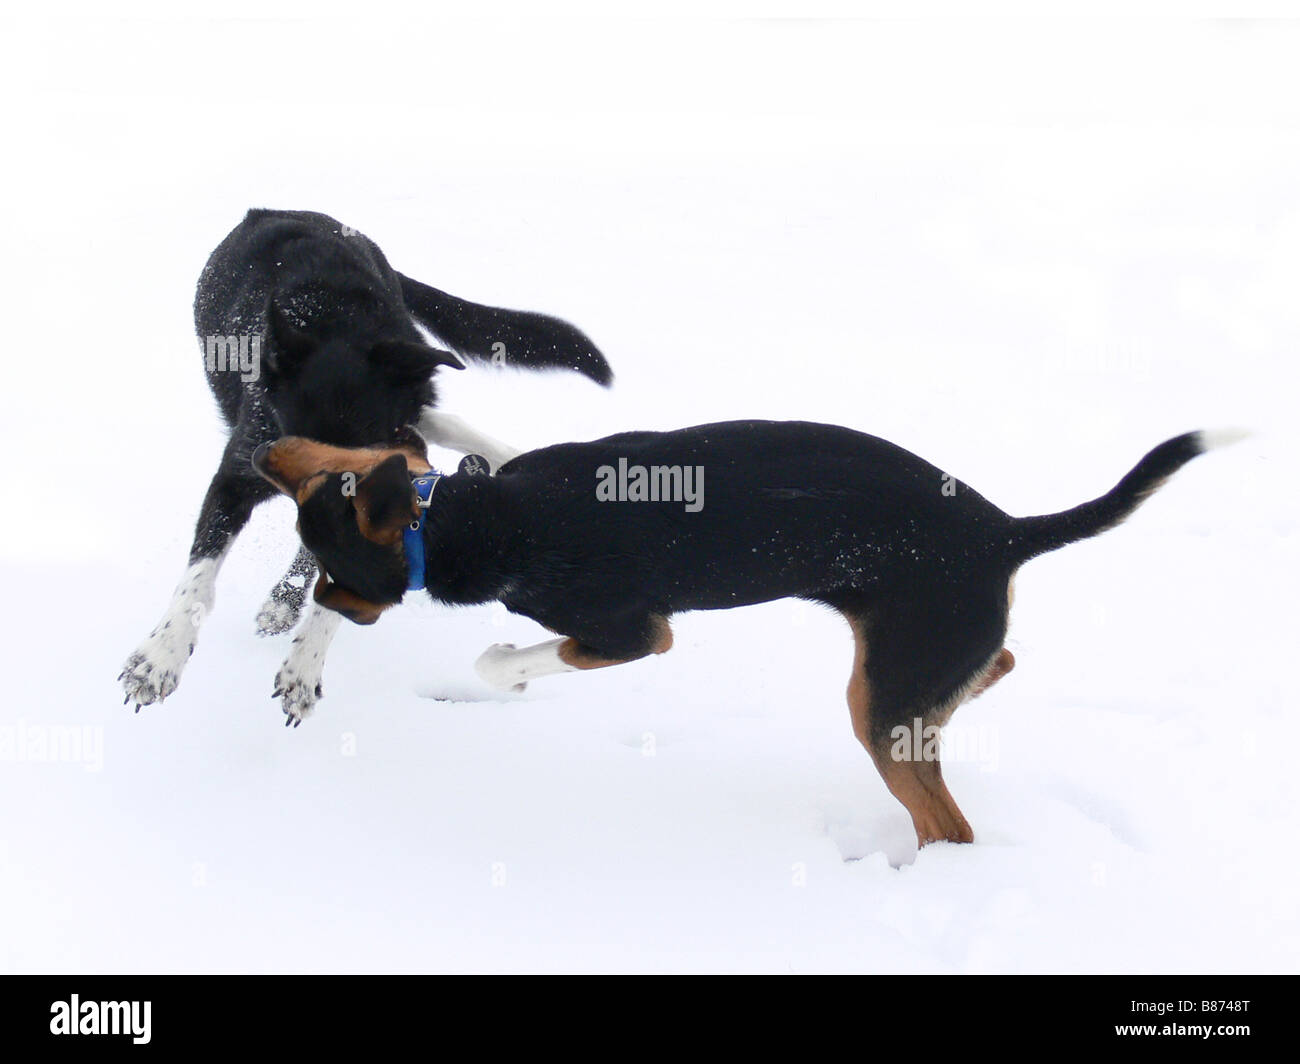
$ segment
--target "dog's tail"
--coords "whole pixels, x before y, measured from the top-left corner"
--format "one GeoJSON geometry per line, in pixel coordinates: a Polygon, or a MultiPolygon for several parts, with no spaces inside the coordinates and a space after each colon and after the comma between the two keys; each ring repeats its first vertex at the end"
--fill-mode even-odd
{"type": "Polygon", "coordinates": [[[1153,449],[1108,493],[1096,499],[1060,513],[1018,519],[1013,523],[1009,550],[1016,564],[1083,539],[1095,536],[1120,524],[1183,465],[1209,450],[1234,443],[1248,435],[1236,429],[1215,432],[1203,431],[1190,432],[1166,441],[1153,449]]]}
{"type": "Polygon", "coordinates": [[[491,307],[464,300],[399,274],[404,299],[412,315],[443,342],[465,356],[494,364],[532,369],[562,368],[574,370],[605,386],[611,383],[613,374],[603,354],[583,332],[563,320],[539,313],[491,307]]]}

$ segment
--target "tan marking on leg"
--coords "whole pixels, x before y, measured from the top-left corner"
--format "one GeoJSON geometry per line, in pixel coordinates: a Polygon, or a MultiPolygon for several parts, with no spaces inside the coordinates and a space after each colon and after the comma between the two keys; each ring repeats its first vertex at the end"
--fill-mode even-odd
{"type": "Polygon", "coordinates": [[[864,746],[870,749],[869,736],[869,707],[870,699],[866,673],[867,647],[864,630],[860,622],[845,615],[853,632],[855,644],[855,651],[852,670],[847,690],[847,696],[853,730],[854,734],[864,746]]]}
{"type": "Polygon", "coordinates": [[[913,761],[894,760],[890,740],[872,741],[870,691],[867,673],[868,649],[863,626],[859,620],[845,615],[853,632],[855,643],[853,671],[848,684],[847,695],[854,734],[866,749],[891,793],[904,805],[912,819],[919,847],[938,840],[966,843],[973,842],[973,831],[953,799],[943,780],[939,760],[913,761]]]}
{"type": "Polygon", "coordinates": [[[1008,649],[1003,647],[981,677],[977,680],[968,697],[968,701],[978,697],[999,681],[1015,667],[1015,657],[1008,649]]]}
{"type": "Polygon", "coordinates": [[[868,747],[877,768],[890,791],[907,809],[912,818],[919,846],[942,840],[959,843],[973,843],[973,831],[948,790],[942,778],[940,762],[936,760],[894,760],[886,742],[881,751],[868,747]]]}
{"type": "Polygon", "coordinates": [[[560,659],[567,664],[579,670],[589,670],[621,664],[642,658],[651,654],[661,654],[667,652],[674,643],[670,625],[666,618],[657,615],[652,618],[652,632],[648,647],[644,652],[627,658],[611,659],[601,657],[583,648],[579,641],[570,637],[561,644],[557,652],[560,659]]]}

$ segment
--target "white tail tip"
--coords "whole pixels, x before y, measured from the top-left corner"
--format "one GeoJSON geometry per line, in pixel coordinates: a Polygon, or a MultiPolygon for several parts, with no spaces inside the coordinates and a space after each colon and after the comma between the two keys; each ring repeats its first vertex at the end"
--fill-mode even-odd
{"type": "Polygon", "coordinates": [[[1214,430],[1203,430],[1199,433],[1200,441],[1203,451],[1207,451],[1232,445],[1247,438],[1252,434],[1247,430],[1236,428],[1226,428],[1214,430]]]}

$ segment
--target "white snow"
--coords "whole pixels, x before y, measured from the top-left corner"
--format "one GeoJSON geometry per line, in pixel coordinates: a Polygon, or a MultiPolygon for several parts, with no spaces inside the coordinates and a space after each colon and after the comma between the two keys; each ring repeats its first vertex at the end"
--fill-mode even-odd
{"type": "Polygon", "coordinates": [[[11,116],[6,174],[5,378],[0,407],[7,501],[0,529],[5,695],[0,712],[0,971],[576,971],[1135,972],[1297,970],[1296,607],[1295,368],[1300,336],[1300,160],[1295,25],[1109,22],[397,24],[305,21],[14,23],[3,75],[11,116]],[[946,776],[977,843],[915,848],[909,822],[852,736],[844,695],[853,644],[839,616],[792,602],[677,619],[671,653],[616,669],[536,679],[522,696],[493,694],[473,672],[490,643],[536,644],[549,633],[496,607],[446,611],[412,597],[370,629],[344,624],[328,656],[322,703],[290,731],[270,693],[290,638],[256,639],[254,614],[296,550],[288,501],[264,506],[228,558],[183,681],[166,703],[132,714],[114,677],[166,606],[223,439],[189,316],[194,283],[208,253],[251,205],[324,210],[375,239],[398,269],[466,298],[559,313],[586,329],[613,362],[616,386],[479,368],[439,375],[446,411],[515,446],[738,417],[803,418],[846,424],[904,444],[1015,514],[1056,511],[1104,492],[1151,446],[1179,432],[1242,424],[1250,438],[1192,462],[1120,529],[1028,564],[1017,579],[1010,677],[956,714],[946,776]]]}

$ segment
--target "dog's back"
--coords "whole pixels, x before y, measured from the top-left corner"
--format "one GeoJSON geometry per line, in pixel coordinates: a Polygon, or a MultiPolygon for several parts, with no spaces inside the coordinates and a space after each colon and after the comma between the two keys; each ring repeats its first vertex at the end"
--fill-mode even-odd
{"type": "Polygon", "coordinates": [[[800,422],[745,421],[708,425],[670,433],[631,432],[588,443],[557,445],[519,456],[498,472],[504,493],[522,512],[546,513],[546,523],[532,528],[534,557],[547,558],[549,541],[591,554],[582,560],[583,583],[623,584],[644,559],[653,559],[653,574],[641,585],[674,610],[726,608],[790,596],[835,600],[847,593],[866,593],[906,585],[922,574],[957,581],[974,571],[986,573],[995,542],[1004,539],[1012,519],[973,490],[908,451],[873,436],[840,427],[800,422]]]}
{"type": "MultiPolygon", "coordinates": [[[[212,344],[259,343],[264,370],[287,374],[300,368],[291,364],[295,348],[312,353],[329,341],[338,341],[329,365],[312,360],[328,379],[316,382],[296,380],[295,389],[337,392],[339,383],[331,378],[341,363],[369,358],[343,385],[343,392],[374,407],[389,405],[369,394],[377,382],[395,376],[418,408],[437,402],[430,382],[435,364],[460,366],[459,360],[443,352],[438,364],[419,359],[408,367],[399,345],[423,345],[417,322],[462,356],[515,368],[574,370],[606,385],[613,375],[603,355],[579,328],[549,315],[477,304],[452,295],[395,271],[374,241],[323,213],[253,209],[212,253],[197,286],[193,313],[210,384],[229,426],[237,423],[248,397],[266,393],[268,373],[237,375],[212,359],[212,344]],[[398,345],[396,352],[377,359],[369,356],[376,341],[398,345]]],[[[283,431],[345,444],[368,443],[380,438],[342,438],[320,425],[291,423],[281,402],[273,402],[283,431]]],[[[415,413],[406,409],[386,419],[391,427],[415,421],[415,413]]]]}
{"type": "Polygon", "coordinates": [[[247,343],[250,336],[269,347],[274,341],[268,318],[272,302],[292,323],[319,338],[350,329],[361,336],[401,336],[413,340],[419,339],[401,299],[399,277],[371,239],[318,212],[252,209],[212,253],[198,281],[194,305],[195,327],[204,350],[206,375],[228,425],[237,423],[245,395],[263,390],[265,380],[260,373],[251,381],[214,364],[207,354],[212,338],[233,338],[247,343]]]}
{"type": "Polygon", "coordinates": [[[338,293],[333,304],[319,298],[311,310],[320,315],[332,315],[354,295],[363,291],[373,299],[401,289],[398,277],[375,242],[321,212],[252,209],[213,251],[199,278],[194,305],[195,325],[199,335],[235,332],[260,325],[268,297],[272,292],[287,298],[301,292],[304,296],[338,293]]]}

